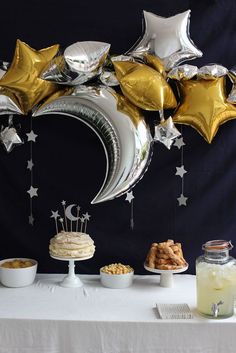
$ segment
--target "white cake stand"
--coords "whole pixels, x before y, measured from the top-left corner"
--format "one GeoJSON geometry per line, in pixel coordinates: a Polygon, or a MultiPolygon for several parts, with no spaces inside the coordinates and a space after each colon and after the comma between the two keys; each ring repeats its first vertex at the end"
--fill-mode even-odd
{"type": "Polygon", "coordinates": [[[174,270],[163,270],[151,268],[147,266],[144,263],[144,267],[147,271],[155,273],[160,274],[160,286],[163,287],[172,287],[173,285],[173,274],[176,274],[181,273],[187,270],[188,269],[188,265],[182,268],[174,270]]]}
{"type": "Polygon", "coordinates": [[[93,255],[87,256],[89,257],[73,258],[68,258],[50,255],[53,259],[64,261],[69,261],[69,265],[68,266],[69,270],[68,273],[60,283],[60,286],[65,287],[72,288],[79,287],[83,286],[83,284],[79,277],[75,275],[75,261],[81,261],[89,259],[93,257],[93,255]]]}

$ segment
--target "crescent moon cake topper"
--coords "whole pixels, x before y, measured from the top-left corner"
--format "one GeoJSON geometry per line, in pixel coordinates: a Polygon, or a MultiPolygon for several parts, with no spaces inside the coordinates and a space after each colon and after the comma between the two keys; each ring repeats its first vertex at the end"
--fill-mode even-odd
{"type": "MultiPolygon", "coordinates": [[[[107,162],[104,182],[100,190],[91,203],[94,204],[113,199],[120,196],[129,190],[140,180],[147,169],[151,159],[152,153],[152,145],[153,141],[149,127],[146,123],[138,108],[134,106],[122,96],[117,94],[112,88],[101,86],[95,88],[93,87],[76,87],[72,94],[66,93],[65,95],[55,99],[51,99],[34,112],[33,117],[51,114],[57,114],[69,116],[77,119],[88,125],[97,135],[101,141],[104,148],[107,162]]],[[[69,214],[71,209],[68,209],[69,214]]]]}
{"type": "Polygon", "coordinates": [[[76,204],[72,204],[72,205],[67,206],[65,210],[65,216],[71,221],[77,221],[79,217],[75,217],[72,213],[71,210],[72,212],[72,208],[76,206],[76,204]]]}
{"type": "Polygon", "coordinates": [[[58,210],[55,211],[51,210],[51,214],[50,218],[54,218],[56,230],[56,234],[57,233],[59,232],[58,221],[60,222],[61,227],[61,231],[66,232],[78,232],[78,231],[86,233],[87,227],[87,223],[90,219],[91,215],[90,216],[87,212],[80,217],[79,216],[80,210],[81,210],[80,206],[75,204],[71,204],[66,207],[66,202],[64,199],[61,203],[63,207],[64,218],[59,215],[58,210]],[[73,207],[76,207],[77,213],[75,217],[71,212],[73,207]],[[73,227],[73,222],[76,222],[75,227],[73,227]],[[67,221],[69,220],[70,222],[70,228],[67,221]],[[80,230],[79,227],[79,220],[80,222],[80,230]]]}

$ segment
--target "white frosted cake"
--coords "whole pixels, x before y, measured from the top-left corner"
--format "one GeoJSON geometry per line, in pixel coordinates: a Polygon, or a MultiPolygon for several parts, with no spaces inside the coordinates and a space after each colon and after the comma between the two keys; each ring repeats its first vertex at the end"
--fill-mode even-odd
{"type": "Polygon", "coordinates": [[[50,255],[58,257],[71,258],[81,258],[86,257],[93,256],[95,249],[94,242],[88,234],[80,232],[66,232],[62,231],[54,236],[50,241],[49,249],[50,255]]]}

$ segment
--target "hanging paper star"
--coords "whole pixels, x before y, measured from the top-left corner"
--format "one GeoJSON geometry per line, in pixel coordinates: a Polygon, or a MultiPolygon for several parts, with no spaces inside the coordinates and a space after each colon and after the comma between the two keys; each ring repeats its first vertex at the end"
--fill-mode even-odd
{"type": "Polygon", "coordinates": [[[17,133],[16,129],[12,126],[8,126],[4,128],[3,128],[1,132],[0,133],[0,140],[1,142],[4,146],[7,152],[11,152],[14,147],[18,145],[20,145],[24,143],[23,141],[17,133]]]}
{"type": "Polygon", "coordinates": [[[178,137],[180,138],[176,138],[174,144],[172,145],[176,146],[179,150],[182,146],[186,145],[185,144],[182,137],[178,137]]]}
{"type": "Polygon", "coordinates": [[[181,193],[180,197],[178,198],[177,199],[179,203],[179,206],[187,206],[186,201],[187,203],[188,198],[186,197],[181,193]]]}
{"type": "Polygon", "coordinates": [[[188,172],[184,169],[184,165],[180,166],[182,167],[176,167],[176,171],[175,175],[180,176],[182,178],[183,178],[184,174],[188,172]]]}
{"type": "Polygon", "coordinates": [[[146,54],[154,54],[163,60],[167,71],[173,67],[186,60],[194,59],[194,58],[202,56],[202,52],[196,48],[189,36],[190,10],[184,12],[168,18],[162,17],[149,12],[144,11],[145,29],[144,35],[137,45],[129,51],[129,55],[140,57],[142,57],[146,54]]]}
{"type": "Polygon", "coordinates": [[[154,140],[163,143],[169,150],[175,138],[181,135],[177,128],[175,128],[173,121],[171,117],[170,116],[167,120],[161,121],[161,123],[159,125],[155,126],[155,131],[154,140]]]}
{"type": "Polygon", "coordinates": [[[195,80],[187,80],[179,82],[179,85],[182,96],[182,102],[174,115],[173,120],[176,123],[189,125],[196,129],[206,140],[210,144],[217,132],[220,125],[231,119],[235,119],[236,115],[236,107],[226,101],[225,82],[225,77],[219,77],[219,78],[208,80],[203,79],[195,80]]]}
{"type": "Polygon", "coordinates": [[[37,192],[38,190],[38,188],[34,188],[32,185],[28,191],[27,191],[32,199],[34,196],[38,196],[37,192]]]}
{"type": "Polygon", "coordinates": [[[30,133],[28,133],[26,134],[28,138],[28,142],[32,141],[33,142],[37,142],[35,141],[38,135],[34,134],[33,130],[31,130],[30,133]]]}
{"type": "Polygon", "coordinates": [[[32,160],[31,158],[28,162],[27,160],[27,170],[28,168],[31,172],[34,165],[33,161],[32,160]]]}
{"type": "Polygon", "coordinates": [[[132,191],[128,192],[126,194],[126,199],[124,199],[130,203],[132,203],[130,202],[134,199],[133,192],[132,191]]]}
{"type": "Polygon", "coordinates": [[[48,48],[42,49],[38,51],[30,47],[25,43],[17,39],[14,57],[10,67],[4,76],[0,80],[0,86],[13,93],[19,103],[19,105],[24,114],[26,114],[38,103],[43,99],[58,90],[58,86],[50,82],[41,79],[40,76],[46,65],[51,61],[58,51],[59,47],[58,45],[54,45],[48,48]]]}

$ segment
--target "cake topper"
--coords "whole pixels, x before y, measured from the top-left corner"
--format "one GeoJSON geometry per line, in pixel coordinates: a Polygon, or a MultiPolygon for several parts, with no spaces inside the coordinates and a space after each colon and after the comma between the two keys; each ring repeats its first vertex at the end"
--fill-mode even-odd
{"type": "Polygon", "coordinates": [[[58,224],[57,219],[58,219],[61,225],[61,227],[62,231],[67,232],[71,232],[75,231],[78,232],[79,224],[79,220],[80,222],[80,232],[82,232],[86,233],[87,227],[87,223],[90,219],[91,215],[88,214],[88,212],[84,213],[80,218],[79,216],[81,208],[80,206],[75,204],[71,204],[66,207],[66,202],[64,199],[61,203],[63,207],[64,218],[59,215],[58,210],[56,211],[52,211],[51,209],[51,218],[54,218],[55,221],[56,233],[58,233],[58,224]],[[72,212],[73,207],[76,207],[77,212],[75,217],[72,213],[72,212]],[[68,219],[70,222],[70,228],[68,225],[68,219]],[[75,227],[73,227],[73,222],[75,222],[75,227]]]}

